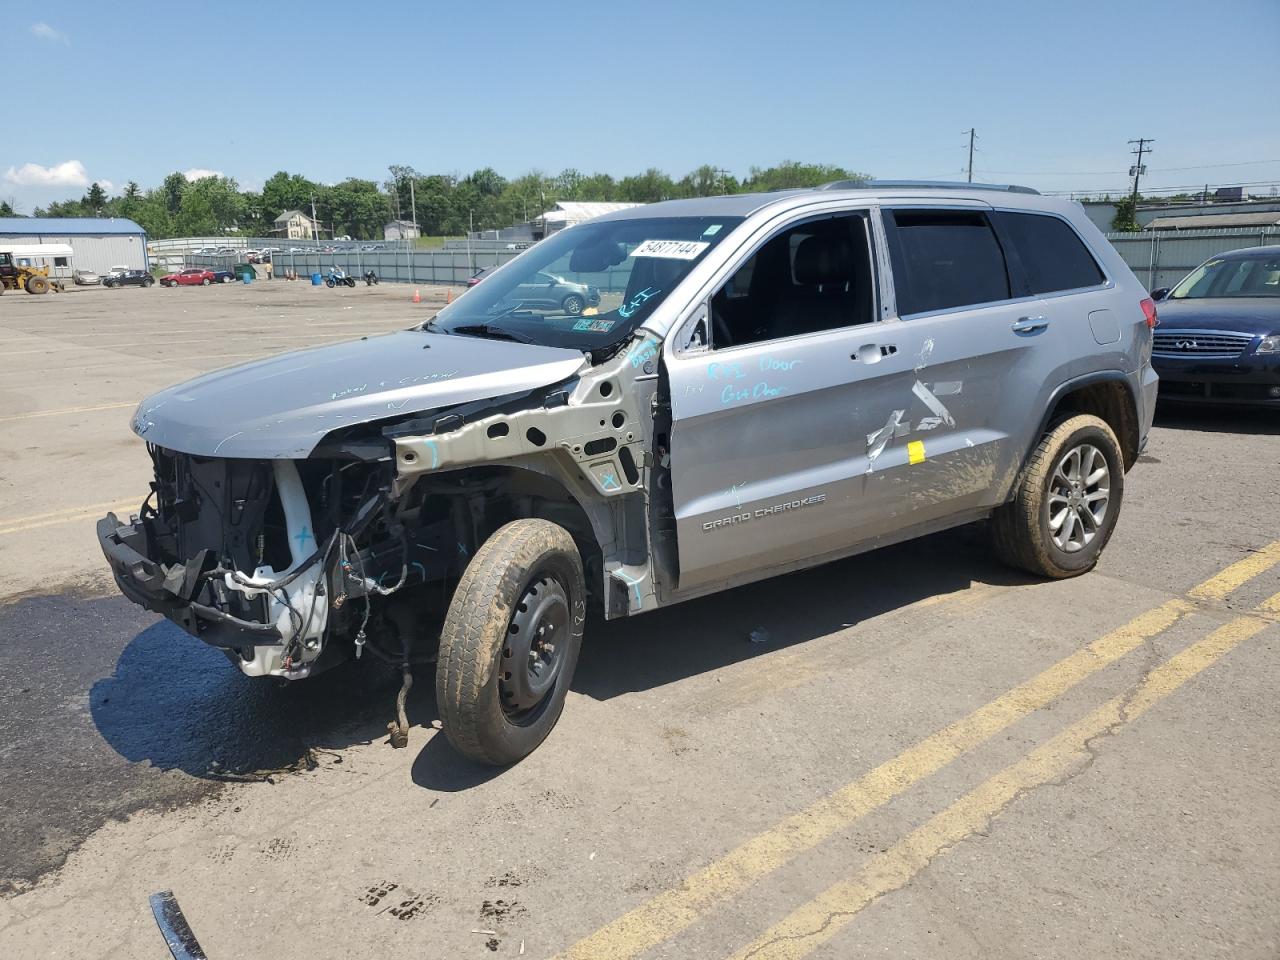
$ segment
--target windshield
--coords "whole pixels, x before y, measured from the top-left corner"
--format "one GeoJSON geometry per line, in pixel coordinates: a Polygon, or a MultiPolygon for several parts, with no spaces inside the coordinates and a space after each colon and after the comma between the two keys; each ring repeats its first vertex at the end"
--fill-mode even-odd
{"type": "Polygon", "coordinates": [[[1214,259],[1205,262],[1178,284],[1169,294],[1169,299],[1280,297],[1280,256],[1273,255],[1244,258],[1214,259]]]}
{"type": "Polygon", "coordinates": [[[581,224],[540,241],[515,261],[490,274],[482,274],[478,283],[434,318],[429,329],[445,332],[508,339],[591,351],[618,343],[638,327],[707,253],[743,219],[738,217],[635,218],[581,224]]]}

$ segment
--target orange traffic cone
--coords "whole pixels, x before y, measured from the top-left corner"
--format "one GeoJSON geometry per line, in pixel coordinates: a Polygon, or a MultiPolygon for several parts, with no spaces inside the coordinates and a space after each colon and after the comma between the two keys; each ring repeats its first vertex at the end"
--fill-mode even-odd
{"type": "Polygon", "coordinates": [[[415,289],[412,299],[413,303],[417,304],[421,302],[421,298],[420,293],[418,288],[415,289]]]}
{"type": "Polygon", "coordinates": [[[452,289],[447,287],[446,305],[452,302],[452,289]]]}

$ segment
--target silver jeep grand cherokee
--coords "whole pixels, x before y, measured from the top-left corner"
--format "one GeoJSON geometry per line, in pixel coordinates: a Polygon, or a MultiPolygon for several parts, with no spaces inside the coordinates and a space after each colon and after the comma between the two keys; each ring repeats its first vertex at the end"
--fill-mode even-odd
{"type": "Polygon", "coordinates": [[[247,675],[298,679],[365,652],[404,670],[392,743],[407,740],[403,703],[414,664],[436,661],[436,693],[446,735],[461,752],[482,762],[509,764],[532,751],[558,720],[578,657],[588,602],[615,619],[988,517],[996,551],[1010,563],[1044,577],[1069,577],[1093,568],[1118,519],[1125,477],[1147,438],[1158,384],[1149,362],[1156,307],[1079,206],[1016,187],[877,182],[831,184],[823,189],[664,202],[599,217],[535,245],[419,328],[298,352],[208,374],[143,400],[132,423],[155,461],[152,494],[128,523],[111,514],[97,524],[100,542],[123,593],[223,651],[247,675]],[[572,309],[526,292],[544,274],[599,290],[599,303],[572,309]]]}

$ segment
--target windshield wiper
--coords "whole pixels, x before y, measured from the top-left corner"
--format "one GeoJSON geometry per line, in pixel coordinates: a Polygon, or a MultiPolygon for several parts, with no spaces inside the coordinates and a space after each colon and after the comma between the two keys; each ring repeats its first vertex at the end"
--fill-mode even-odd
{"type": "Polygon", "coordinates": [[[532,344],[536,342],[532,337],[502,327],[487,323],[477,323],[457,326],[452,327],[452,332],[457,333],[491,337],[501,339],[507,339],[518,343],[532,344]]]}
{"type": "Polygon", "coordinates": [[[425,331],[447,335],[449,331],[436,323],[436,316],[434,316],[421,324],[418,329],[425,331]]]}

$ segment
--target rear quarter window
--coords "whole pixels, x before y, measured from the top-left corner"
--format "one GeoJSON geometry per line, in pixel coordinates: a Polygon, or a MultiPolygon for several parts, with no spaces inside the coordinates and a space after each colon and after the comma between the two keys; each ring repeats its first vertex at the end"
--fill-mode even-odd
{"type": "Polygon", "coordinates": [[[1005,257],[995,233],[985,214],[977,211],[897,210],[889,213],[891,225],[890,249],[899,315],[907,315],[1001,301],[1010,298],[1010,285],[1005,257]]]}
{"type": "Polygon", "coordinates": [[[995,216],[1006,241],[1011,246],[1021,264],[1029,286],[1028,293],[1036,295],[1096,286],[1104,282],[1105,277],[1089,249],[1069,224],[1055,216],[1029,213],[998,212],[995,216]]]}

